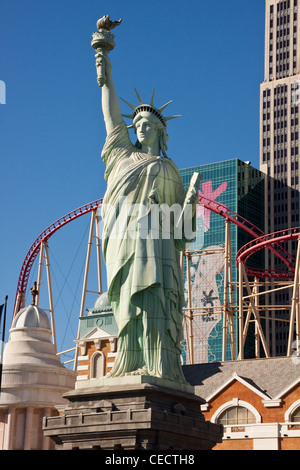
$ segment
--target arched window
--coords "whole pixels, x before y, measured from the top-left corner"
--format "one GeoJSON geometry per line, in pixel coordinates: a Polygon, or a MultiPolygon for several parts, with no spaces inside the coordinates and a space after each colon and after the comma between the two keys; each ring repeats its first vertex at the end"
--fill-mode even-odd
{"type": "Polygon", "coordinates": [[[291,429],[299,429],[300,427],[300,399],[299,399],[292,404],[286,412],[285,415],[285,422],[290,423],[296,423],[294,424],[290,424],[289,427],[291,429]]]}
{"type": "Polygon", "coordinates": [[[298,406],[293,412],[291,416],[291,422],[299,423],[297,427],[299,427],[300,425],[300,406],[298,406]]]}
{"type": "Polygon", "coordinates": [[[97,378],[102,377],[104,376],[105,368],[105,358],[102,352],[95,352],[92,357],[91,360],[91,378],[97,378]]]}
{"type": "Polygon", "coordinates": [[[243,406],[232,406],[225,409],[219,416],[217,422],[225,426],[236,425],[252,424],[257,422],[256,418],[252,412],[247,408],[243,406]]]}

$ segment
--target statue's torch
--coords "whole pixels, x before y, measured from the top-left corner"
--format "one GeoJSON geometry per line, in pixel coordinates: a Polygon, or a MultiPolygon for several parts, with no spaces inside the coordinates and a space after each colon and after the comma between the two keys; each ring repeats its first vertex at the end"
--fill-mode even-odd
{"type": "Polygon", "coordinates": [[[101,88],[106,83],[105,60],[105,56],[115,47],[114,36],[111,32],[111,30],[120,24],[122,20],[116,21],[111,21],[108,15],[98,20],[97,25],[98,32],[93,33],[92,37],[93,37],[91,44],[96,51],[96,60],[97,78],[97,82],[101,88]]]}

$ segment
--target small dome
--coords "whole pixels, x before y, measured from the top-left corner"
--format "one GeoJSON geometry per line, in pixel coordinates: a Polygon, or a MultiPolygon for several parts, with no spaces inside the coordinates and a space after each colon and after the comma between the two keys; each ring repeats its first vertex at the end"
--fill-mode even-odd
{"type": "Polygon", "coordinates": [[[62,394],[74,387],[75,379],[75,373],[65,368],[56,353],[56,346],[51,340],[52,333],[48,316],[43,310],[33,305],[29,305],[20,311],[13,320],[8,341],[5,345],[3,359],[3,369],[0,407],[26,407],[30,406],[45,407],[51,407],[66,403],[62,394]]]}
{"type": "Polygon", "coordinates": [[[107,312],[111,312],[112,310],[108,297],[108,293],[106,292],[105,292],[98,297],[95,303],[93,308],[88,311],[92,314],[95,313],[107,312]]]}
{"type": "Polygon", "coordinates": [[[41,309],[33,305],[31,305],[22,309],[16,316],[12,324],[12,328],[41,328],[51,330],[50,321],[47,314],[41,309]]]}
{"type": "Polygon", "coordinates": [[[43,310],[33,305],[24,308],[17,314],[12,323],[9,339],[6,345],[4,353],[4,365],[23,364],[50,366],[61,366],[60,360],[56,353],[56,349],[51,339],[52,330],[48,316],[43,310]]]}

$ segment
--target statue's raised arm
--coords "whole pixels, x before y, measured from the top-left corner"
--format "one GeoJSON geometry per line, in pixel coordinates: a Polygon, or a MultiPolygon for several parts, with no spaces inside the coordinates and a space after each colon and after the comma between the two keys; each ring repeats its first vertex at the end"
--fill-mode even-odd
{"type": "Polygon", "coordinates": [[[96,58],[97,80],[99,85],[102,89],[102,107],[107,134],[110,134],[122,121],[121,109],[112,78],[112,69],[110,60],[107,53],[115,47],[114,36],[111,32],[111,30],[120,24],[122,20],[116,21],[111,21],[109,16],[107,15],[97,21],[97,25],[98,31],[93,34],[92,46],[96,51],[96,58]]]}
{"type": "Polygon", "coordinates": [[[101,56],[96,59],[97,60],[105,61],[105,65],[106,79],[105,83],[102,87],[102,107],[103,113],[106,129],[108,135],[122,122],[123,118],[122,118],[120,105],[115,88],[112,77],[112,69],[110,60],[108,56],[101,56]]]}

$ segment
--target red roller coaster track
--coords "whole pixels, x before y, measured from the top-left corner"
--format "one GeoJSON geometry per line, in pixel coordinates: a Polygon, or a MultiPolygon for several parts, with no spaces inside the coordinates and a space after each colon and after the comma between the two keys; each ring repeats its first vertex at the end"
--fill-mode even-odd
{"type": "Polygon", "coordinates": [[[97,200],[86,204],[62,217],[53,223],[49,226],[39,235],[30,248],[24,260],[19,276],[16,295],[15,306],[17,301],[18,295],[22,294],[25,296],[27,288],[29,276],[32,266],[40,250],[41,244],[43,242],[47,242],[50,238],[56,231],[69,223],[85,214],[98,209],[101,206],[103,199],[99,199],[97,200]]]}
{"type": "MultiPolygon", "coordinates": [[[[248,275],[256,277],[283,278],[289,278],[293,277],[294,273],[295,259],[279,244],[288,239],[277,238],[276,233],[267,235],[260,229],[246,219],[237,214],[222,204],[211,200],[202,195],[199,195],[199,203],[208,209],[230,221],[245,231],[255,239],[248,243],[253,244],[249,248],[247,259],[253,254],[260,250],[255,250],[253,246],[258,239],[267,239],[267,237],[272,237],[273,243],[264,243],[260,249],[267,248],[274,252],[287,266],[291,270],[268,270],[256,268],[245,267],[248,275]]],[[[238,254],[244,249],[244,247],[242,247],[238,254]]],[[[298,229],[290,229],[294,231],[298,229]]],[[[244,245],[248,246],[249,244],[244,245]]]]}
{"type": "MultiPolygon", "coordinates": [[[[279,243],[289,240],[294,239],[299,237],[300,228],[287,230],[277,233],[266,235],[263,231],[247,220],[234,212],[222,204],[209,199],[202,195],[199,195],[199,203],[206,208],[230,221],[245,231],[253,237],[253,240],[242,247],[238,253],[237,260],[245,262],[254,253],[264,248],[268,248],[276,254],[288,267],[291,271],[269,271],[262,269],[247,268],[247,274],[260,277],[266,277],[289,278],[293,276],[295,260],[279,243]]],[[[53,223],[48,227],[39,235],[30,248],[25,258],[20,272],[17,287],[15,306],[16,305],[19,294],[25,296],[27,288],[29,276],[32,266],[40,250],[41,242],[47,242],[56,231],[77,218],[101,207],[103,199],[102,198],[87,204],[86,204],[62,217],[53,223]]]]}
{"type": "Polygon", "coordinates": [[[300,235],[300,226],[295,228],[285,229],[281,231],[275,232],[270,234],[266,234],[254,240],[252,240],[243,246],[238,252],[236,258],[237,262],[241,262],[246,263],[249,257],[255,253],[267,247],[269,247],[275,244],[282,243],[289,241],[298,239],[300,235]]]}

